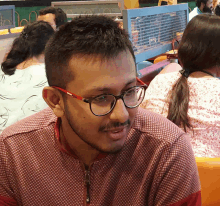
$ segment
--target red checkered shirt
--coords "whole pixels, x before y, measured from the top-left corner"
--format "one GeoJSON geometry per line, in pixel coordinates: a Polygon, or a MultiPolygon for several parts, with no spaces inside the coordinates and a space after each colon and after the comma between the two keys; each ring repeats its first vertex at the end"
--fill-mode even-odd
{"type": "Polygon", "coordinates": [[[95,206],[164,206],[168,205],[177,206],[181,205],[194,206],[201,206],[201,201],[200,184],[196,165],[192,149],[187,135],[175,125],[165,118],[157,114],[139,108],[133,125],[122,150],[116,154],[110,154],[96,159],[89,170],[85,170],[84,166],[76,156],[63,151],[59,141],[59,132],[57,135],[54,129],[57,119],[50,108],[46,109],[19,122],[11,126],[4,130],[0,137],[0,205],[55,206],[65,206],[69,205],[78,206],[86,205],[95,206]],[[90,197],[90,204],[85,200],[90,197]]]}

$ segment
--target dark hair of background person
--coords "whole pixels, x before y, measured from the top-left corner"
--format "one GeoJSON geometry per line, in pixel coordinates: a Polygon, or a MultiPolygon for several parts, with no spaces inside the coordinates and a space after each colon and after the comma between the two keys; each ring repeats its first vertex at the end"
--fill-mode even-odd
{"type": "Polygon", "coordinates": [[[199,9],[201,5],[202,2],[203,4],[204,2],[205,6],[208,1],[209,0],[198,0],[196,1],[196,5],[199,9]]]}
{"type": "Polygon", "coordinates": [[[55,19],[56,27],[57,28],[66,23],[67,21],[67,16],[66,14],[62,9],[53,7],[47,7],[45,8],[40,10],[39,13],[40,17],[41,15],[45,15],[49,13],[50,13],[55,15],[55,19]]]}
{"type": "Polygon", "coordinates": [[[217,5],[215,9],[215,15],[220,16],[220,5],[217,5]]]}
{"type": "Polygon", "coordinates": [[[165,5],[169,5],[168,4],[166,1],[161,1],[161,6],[165,5]]]}
{"type": "Polygon", "coordinates": [[[68,82],[74,80],[74,75],[68,68],[68,64],[70,60],[74,55],[78,57],[88,57],[89,60],[93,57],[97,57],[103,60],[116,57],[119,53],[128,50],[132,55],[135,61],[134,51],[128,35],[126,31],[120,28],[119,23],[113,20],[109,17],[103,16],[82,16],[74,18],[72,21],[67,23],[63,26],[55,34],[49,41],[46,47],[45,52],[45,57],[46,71],[48,82],[50,86],[57,86],[61,87],[65,89],[68,82]]]}
{"type": "MultiPolygon", "coordinates": [[[[179,60],[183,69],[189,70],[189,73],[206,70],[213,67],[220,66],[220,43],[219,39],[220,33],[220,17],[215,15],[207,14],[202,14],[194,17],[187,25],[185,30],[178,50],[178,54],[179,60]]],[[[173,87],[170,94],[169,101],[169,105],[168,114],[167,118],[179,126],[183,126],[185,132],[187,127],[192,129],[189,119],[188,115],[189,97],[189,89],[187,79],[182,74],[173,87]]]]}
{"type": "Polygon", "coordinates": [[[18,37],[14,40],[11,48],[5,60],[1,63],[1,68],[4,73],[8,75],[13,75],[16,69],[16,66],[28,59],[34,57],[36,57],[43,53],[45,48],[46,44],[51,36],[54,34],[54,31],[50,24],[46,22],[42,21],[37,21],[26,26],[23,30],[19,37],[18,37]]]}

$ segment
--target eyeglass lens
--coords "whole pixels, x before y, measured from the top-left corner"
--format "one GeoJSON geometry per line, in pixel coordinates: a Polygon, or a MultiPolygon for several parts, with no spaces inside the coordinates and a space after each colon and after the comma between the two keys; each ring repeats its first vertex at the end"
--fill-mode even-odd
{"type": "MultiPolygon", "coordinates": [[[[96,115],[104,115],[110,112],[115,105],[116,103],[116,99],[113,95],[109,94],[110,95],[102,95],[97,97],[92,100],[90,105],[92,112],[96,115]]],[[[142,87],[134,87],[128,90],[123,94],[123,98],[125,106],[129,108],[134,108],[138,106],[142,101],[144,97],[144,93],[145,89],[142,87]]]]}

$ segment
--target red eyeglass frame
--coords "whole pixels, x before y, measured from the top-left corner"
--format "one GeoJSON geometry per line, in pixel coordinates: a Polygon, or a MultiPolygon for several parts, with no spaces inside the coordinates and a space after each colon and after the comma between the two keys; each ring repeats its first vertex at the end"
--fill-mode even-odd
{"type": "MultiPolygon", "coordinates": [[[[81,100],[87,103],[89,103],[88,100],[82,97],[68,91],[59,87],[55,86],[50,86],[53,88],[55,88],[73,97],[74,98],[81,100]]],[[[137,81],[141,83],[142,85],[147,87],[147,86],[143,81],[136,77],[137,81]]]]}

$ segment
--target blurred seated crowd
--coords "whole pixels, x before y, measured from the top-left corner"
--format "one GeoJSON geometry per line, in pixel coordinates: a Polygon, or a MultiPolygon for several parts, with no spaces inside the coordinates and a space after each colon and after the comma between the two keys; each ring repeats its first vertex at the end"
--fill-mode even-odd
{"type": "MultiPolygon", "coordinates": [[[[0,165],[4,165],[0,171],[0,176],[4,181],[0,186],[0,205],[42,205],[42,201],[47,205],[70,205],[76,196],[65,189],[67,185],[77,195],[75,205],[83,205],[85,196],[85,204],[104,205],[186,205],[197,206],[201,205],[201,199],[199,178],[194,157],[204,157],[215,158],[220,157],[220,15],[220,5],[215,6],[215,14],[210,14],[212,1],[198,0],[196,9],[189,16],[190,20],[186,27],[178,48],[178,63],[170,63],[152,80],[148,86],[134,75],[134,52],[123,29],[114,27],[114,22],[105,17],[80,17],[67,23],[67,16],[62,10],[51,7],[43,9],[39,12],[38,21],[28,24],[14,41],[9,51],[1,64],[0,80],[0,165]],[[34,200],[32,190],[28,185],[36,185],[36,201],[34,200]],[[63,202],[57,198],[59,191],[64,198],[63,202]],[[32,178],[28,174],[34,171],[37,173],[32,178]],[[84,183],[83,178],[85,178],[85,191],[80,189],[84,183]],[[130,168],[120,168],[124,164],[128,164],[130,168]],[[128,183],[135,186],[128,191],[128,183]],[[85,104],[86,110],[89,115],[80,107],[85,104]],[[149,191],[143,191],[141,187],[146,187],[149,191]],[[90,186],[93,181],[97,188],[90,186]],[[72,172],[77,174],[72,180],[72,172]],[[104,178],[101,172],[109,175],[104,178]],[[46,186],[45,193],[40,190],[46,186]],[[92,169],[96,172],[89,176],[92,169]],[[80,172],[85,170],[85,177],[80,172]],[[40,177],[40,182],[33,179],[40,177]],[[54,181],[52,177],[57,178],[58,182],[54,181]],[[72,157],[80,157],[77,161],[72,157]],[[46,136],[50,140],[43,140],[46,136]],[[148,162],[145,167],[143,161],[148,162]],[[116,191],[114,197],[111,192],[116,191]],[[70,67],[74,70],[72,75],[70,67]],[[131,176],[124,177],[126,173],[131,176]],[[19,138],[24,141],[24,146],[19,138]],[[32,163],[28,155],[33,159],[32,163]],[[48,181],[48,185],[43,184],[48,181]],[[53,197],[48,198],[53,193],[53,197]]],[[[166,1],[161,1],[161,5],[167,5],[166,1]]]]}

